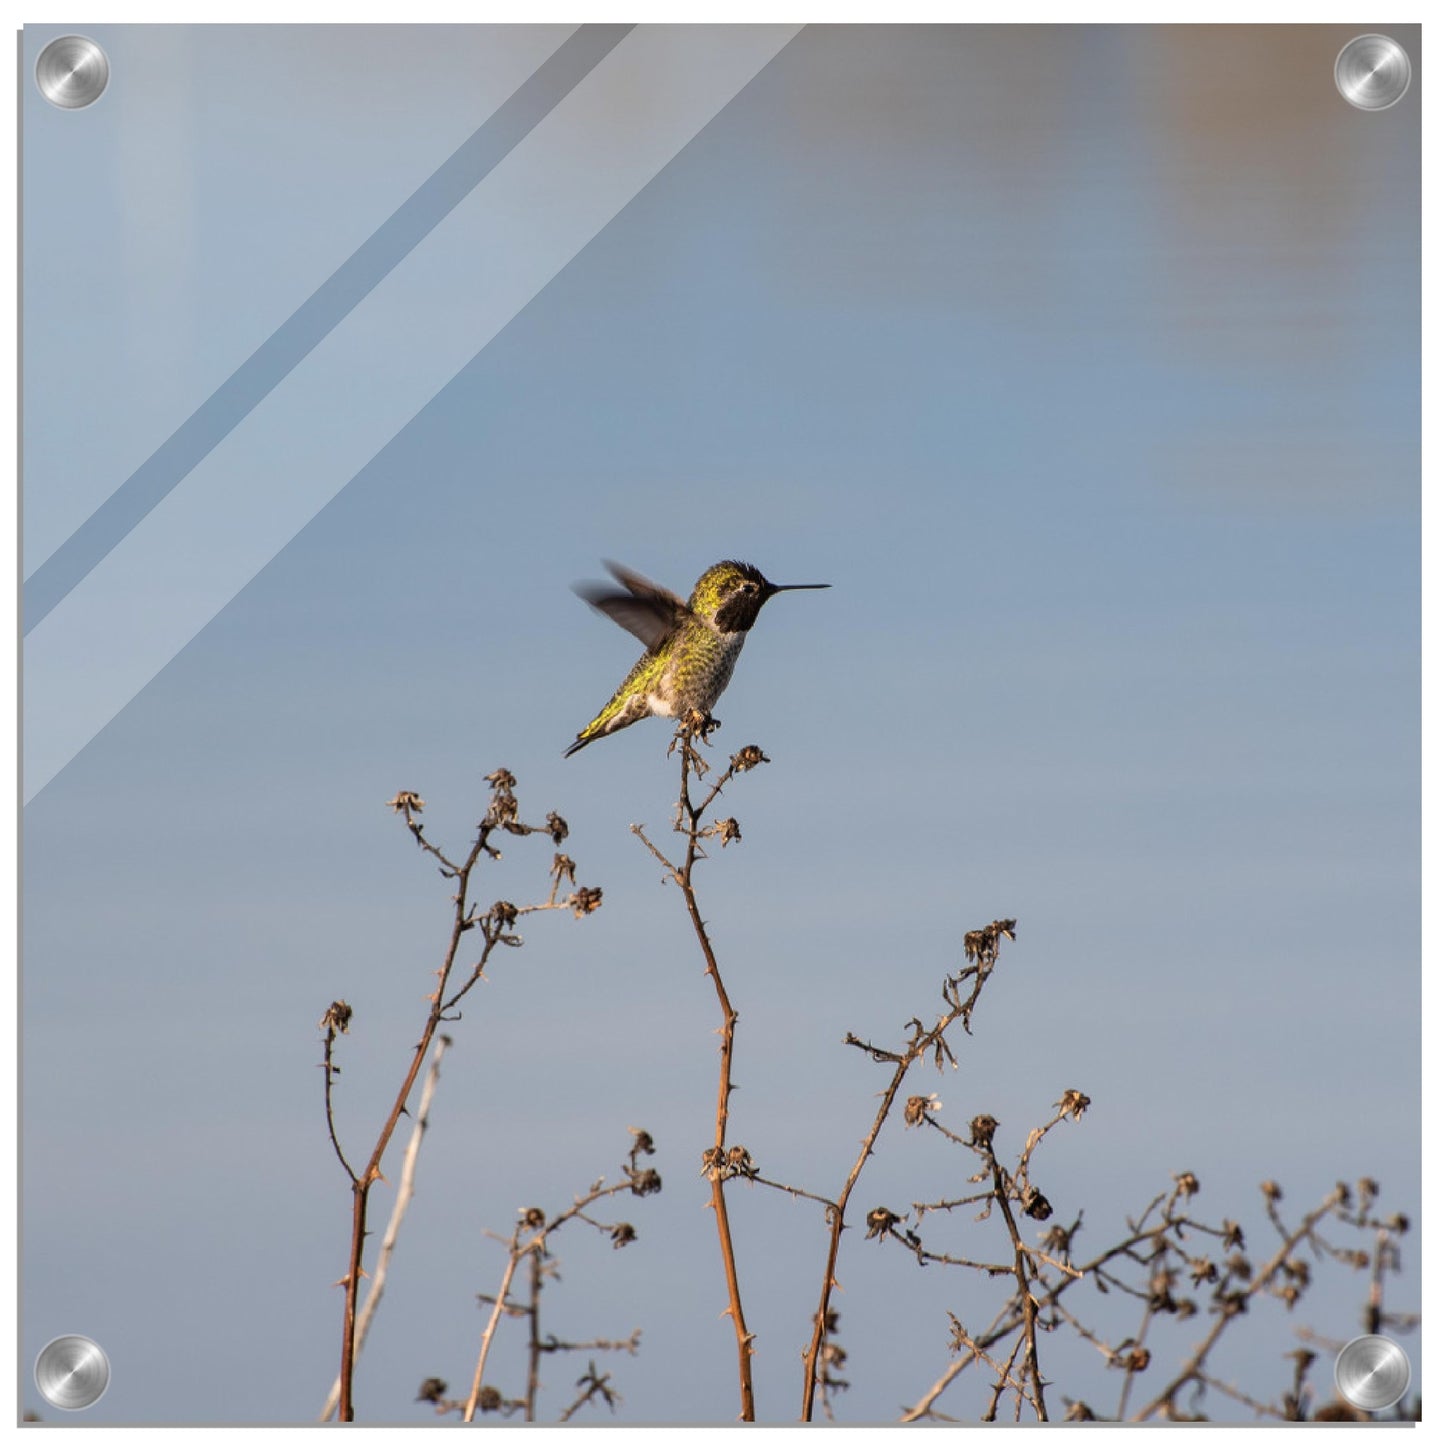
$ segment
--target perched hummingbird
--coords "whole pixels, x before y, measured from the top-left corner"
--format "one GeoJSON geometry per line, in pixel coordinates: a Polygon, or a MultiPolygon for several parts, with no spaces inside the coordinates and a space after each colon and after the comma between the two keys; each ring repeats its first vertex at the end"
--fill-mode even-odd
{"type": "Polygon", "coordinates": [[[780,591],[821,589],[831,584],[774,585],[754,566],[736,561],[722,561],[700,576],[688,601],[611,561],[605,564],[622,587],[588,583],[577,588],[580,596],[643,642],[647,649],[603,709],[579,734],[563,756],[570,756],[591,742],[650,715],[679,718],[693,711],[707,717],[730,680],[739,652],[765,601],[780,591]]]}

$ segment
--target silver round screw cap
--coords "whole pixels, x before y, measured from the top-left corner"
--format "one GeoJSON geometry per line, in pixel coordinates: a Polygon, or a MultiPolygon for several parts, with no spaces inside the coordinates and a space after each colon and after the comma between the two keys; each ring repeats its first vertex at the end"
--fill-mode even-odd
{"type": "Polygon", "coordinates": [[[110,74],[109,62],[102,48],[88,37],[67,34],[46,44],[37,59],[35,73],[36,84],[47,101],[60,108],[72,110],[86,107],[98,100],[107,87],[110,74]]]}
{"type": "Polygon", "coordinates": [[[1336,59],[1334,71],[1336,85],[1342,97],[1353,106],[1363,111],[1380,111],[1393,106],[1404,96],[1411,82],[1412,70],[1408,55],[1398,42],[1383,34],[1365,34],[1352,39],[1342,49],[1336,59]]]}
{"type": "Polygon", "coordinates": [[[95,1404],[105,1392],[110,1380],[110,1366],[105,1352],[96,1342],[82,1335],[64,1335],[53,1340],[40,1351],[35,1364],[34,1377],[39,1392],[50,1405],[62,1410],[81,1410],[95,1404]]]}
{"type": "Polygon", "coordinates": [[[1335,1384],[1341,1395],[1357,1408],[1368,1411],[1383,1411],[1395,1405],[1409,1389],[1411,1373],[1408,1357],[1400,1344],[1385,1336],[1376,1334],[1358,1337],[1345,1346],[1337,1358],[1335,1369],[1335,1384]]]}

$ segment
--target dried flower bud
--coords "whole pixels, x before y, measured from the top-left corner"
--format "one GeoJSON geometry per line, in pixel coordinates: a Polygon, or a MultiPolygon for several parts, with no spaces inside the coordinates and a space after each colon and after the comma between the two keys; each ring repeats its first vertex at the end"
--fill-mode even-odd
{"type": "Polygon", "coordinates": [[[1073,1089],[1067,1089],[1059,1101],[1055,1105],[1061,1115],[1066,1114],[1077,1120],[1081,1118],[1091,1104],[1091,1099],[1080,1091],[1073,1089]]]}
{"type": "Polygon", "coordinates": [[[401,790],[386,805],[396,812],[419,812],[424,809],[425,803],[415,791],[401,790]]]}
{"type": "Polygon", "coordinates": [[[430,1377],[422,1382],[416,1400],[420,1402],[427,1402],[432,1403],[439,1402],[445,1397],[447,1389],[447,1383],[437,1377],[430,1377]]]}
{"type": "Polygon", "coordinates": [[[1049,1253],[1067,1258],[1071,1249],[1073,1230],[1067,1229],[1060,1225],[1054,1225],[1042,1234],[1040,1238],[1042,1248],[1049,1253]]]}
{"type": "Polygon", "coordinates": [[[728,1150],[722,1177],[744,1177],[752,1179],[757,1177],[759,1170],[748,1150],[736,1144],[728,1150]]]}
{"type": "Polygon", "coordinates": [[[524,1227],[535,1230],[543,1227],[547,1221],[544,1211],[534,1206],[520,1209],[521,1222],[524,1227]]]}
{"type": "Polygon", "coordinates": [[[760,764],[769,763],[770,759],[765,755],[760,747],[754,744],[746,746],[731,758],[730,763],[731,770],[739,773],[748,771],[760,764]]]}
{"type": "Polygon", "coordinates": [[[1148,1368],[1152,1358],[1150,1351],[1146,1348],[1139,1346],[1135,1346],[1124,1355],[1121,1362],[1125,1370],[1131,1373],[1141,1372],[1148,1368]]]}
{"type": "Polygon", "coordinates": [[[489,916],[498,927],[505,929],[515,927],[519,912],[517,905],[505,900],[499,900],[494,902],[489,912],[489,916]]]}
{"type": "Polygon", "coordinates": [[[643,1170],[629,1172],[629,1177],[631,1184],[631,1192],[638,1197],[644,1197],[650,1194],[660,1192],[662,1187],[662,1182],[659,1172],[651,1168],[643,1170]]]}
{"type": "Polygon", "coordinates": [[[566,854],[559,852],[555,854],[550,874],[559,881],[564,879],[570,883],[575,883],[575,862],[566,854]]]}
{"type": "Polygon", "coordinates": [[[1051,1204],[1036,1186],[1029,1184],[1022,1192],[1020,1197],[1025,1213],[1034,1219],[1041,1220],[1049,1218],[1053,1212],[1051,1204]]]}
{"type": "Polygon", "coordinates": [[[1012,919],[996,920],[983,928],[966,932],[964,939],[965,955],[968,960],[983,966],[991,966],[997,960],[1000,937],[1007,937],[1014,941],[1017,922],[1012,919]]]}
{"type": "Polygon", "coordinates": [[[1187,1171],[1173,1176],[1180,1191],[1185,1197],[1192,1197],[1200,1192],[1200,1183],[1197,1177],[1191,1171],[1187,1171]]]}
{"type": "Polygon", "coordinates": [[[634,1227],[630,1223],[620,1222],[611,1229],[610,1234],[614,1249],[620,1249],[636,1241],[637,1237],[634,1227]]]}
{"type": "Polygon", "coordinates": [[[1236,1222],[1227,1218],[1222,1221],[1224,1247],[1232,1249],[1243,1249],[1245,1241],[1242,1227],[1236,1222]]]}
{"type": "Polygon", "coordinates": [[[332,1032],[347,1033],[353,1013],[352,1007],[343,1000],[332,1002],[318,1023],[318,1028],[332,1032]]]}
{"type": "Polygon", "coordinates": [[[1275,1181],[1271,1179],[1263,1182],[1260,1187],[1266,1199],[1272,1203],[1279,1203],[1283,1197],[1282,1187],[1275,1181]]]}
{"type": "Polygon", "coordinates": [[[865,1218],[868,1226],[866,1237],[882,1239],[894,1225],[900,1222],[901,1217],[893,1213],[885,1207],[880,1206],[870,1211],[865,1218]]]}
{"type": "Polygon", "coordinates": [[[581,918],[601,907],[603,892],[600,888],[583,887],[577,890],[569,900],[576,918],[581,918]]]}
{"type": "Polygon", "coordinates": [[[1212,1283],[1218,1279],[1218,1271],[1214,1262],[1206,1257],[1190,1260],[1190,1274],[1192,1282],[1196,1285],[1207,1282],[1212,1283]]]}
{"type": "Polygon", "coordinates": [[[554,811],[550,811],[546,816],[547,830],[555,846],[559,846],[565,840],[569,833],[568,823],[554,811]]]}
{"type": "Polygon", "coordinates": [[[634,1142],[628,1156],[635,1161],[638,1154],[651,1155],[655,1153],[655,1145],[652,1137],[648,1131],[630,1127],[629,1131],[634,1137],[634,1142]]]}
{"type": "Polygon", "coordinates": [[[722,844],[725,848],[730,842],[741,841],[741,832],[739,824],[735,818],[730,817],[717,821],[714,826],[716,834],[721,838],[722,844]]]}
{"type": "Polygon", "coordinates": [[[485,781],[492,785],[495,790],[510,790],[516,787],[517,781],[516,777],[506,768],[500,768],[485,776],[485,781]]]}
{"type": "Polygon", "coordinates": [[[970,1124],[970,1143],[977,1147],[987,1147],[991,1146],[999,1122],[990,1115],[981,1114],[973,1119],[970,1124]]]}
{"type": "Polygon", "coordinates": [[[907,1128],[923,1124],[929,1112],[941,1110],[942,1106],[936,1093],[926,1096],[910,1096],[906,1101],[904,1113],[904,1121],[907,1128]]]}

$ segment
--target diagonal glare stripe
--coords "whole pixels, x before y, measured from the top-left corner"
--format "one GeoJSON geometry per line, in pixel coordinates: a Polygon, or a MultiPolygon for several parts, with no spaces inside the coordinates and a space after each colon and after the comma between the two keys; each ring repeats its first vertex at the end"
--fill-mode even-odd
{"type": "Polygon", "coordinates": [[[354,309],[627,34],[631,25],[586,25],[569,37],[216,391],[39,566],[23,585],[24,629],[27,634],[354,309]]]}
{"type": "Polygon", "coordinates": [[[801,25],[677,25],[641,25],[611,51],[380,284],[157,505],[25,639],[23,797],[28,803],[332,499],[776,56],[801,25]]]}

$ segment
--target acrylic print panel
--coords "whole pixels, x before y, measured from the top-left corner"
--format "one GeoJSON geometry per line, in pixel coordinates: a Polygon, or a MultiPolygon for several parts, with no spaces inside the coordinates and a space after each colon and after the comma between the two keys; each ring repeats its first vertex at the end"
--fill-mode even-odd
{"type": "MultiPolygon", "coordinates": [[[[1373,27],[93,26],[108,78],[92,104],[58,105],[36,82],[55,25],[22,32],[24,688],[21,1409],[86,1424],[303,1423],[321,1417],[341,1362],[357,1190],[367,1205],[357,1304],[386,1284],[348,1381],[360,1422],[575,1420],[627,1424],[1014,1417],[1272,1419],[1336,1408],[1336,1351],[1365,1333],[1397,1339],[1418,1383],[1420,1138],[1419,923],[1420,32],[1392,28],[1414,81],[1389,109],[1359,109],[1334,81],[1341,48],[1373,27]],[[649,716],[564,758],[649,643],[640,697],[713,711],[689,836],[672,718],[649,716]],[[110,1366],[105,1394],[75,1414],[57,1404],[51,1340],[92,1340],[110,1366]],[[611,558],[685,600],[592,591],[637,637],[572,595],[611,558]],[[715,977],[671,868],[686,862],[715,977]],[[410,1165],[426,1080],[442,1034],[450,1041],[410,1165]],[[767,601],[760,581],[832,585],[767,601]]],[[[64,98],[94,74],[72,60],[50,71],[64,98]]]]}

